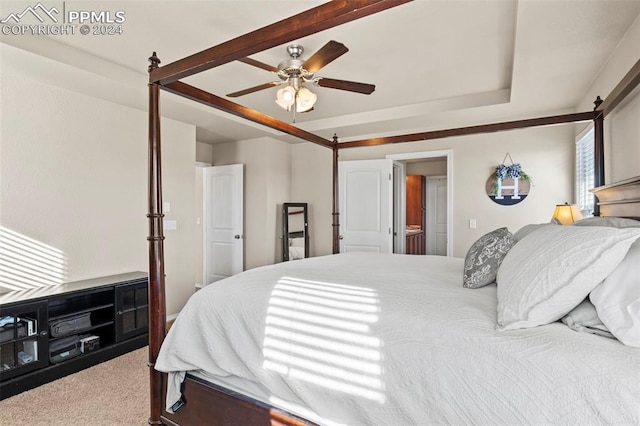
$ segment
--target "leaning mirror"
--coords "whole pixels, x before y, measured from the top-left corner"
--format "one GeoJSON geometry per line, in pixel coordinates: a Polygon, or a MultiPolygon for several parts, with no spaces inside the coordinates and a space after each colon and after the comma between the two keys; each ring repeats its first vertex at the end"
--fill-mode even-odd
{"type": "Polygon", "coordinates": [[[283,233],[282,237],[283,245],[283,261],[300,259],[309,257],[308,213],[307,203],[283,203],[282,212],[283,233]]]}

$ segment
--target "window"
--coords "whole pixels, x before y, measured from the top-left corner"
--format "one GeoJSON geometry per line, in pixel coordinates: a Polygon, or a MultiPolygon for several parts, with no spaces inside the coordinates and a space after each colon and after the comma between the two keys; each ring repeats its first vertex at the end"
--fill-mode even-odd
{"type": "Polygon", "coordinates": [[[592,127],[588,132],[579,138],[576,143],[576,177],[575,181],[576,195],[576,203],[582,212],[583,216],[588,217],[593,215],[594,207],[594,196],[589,190],[594,188],[594,132],[592,127]]]}

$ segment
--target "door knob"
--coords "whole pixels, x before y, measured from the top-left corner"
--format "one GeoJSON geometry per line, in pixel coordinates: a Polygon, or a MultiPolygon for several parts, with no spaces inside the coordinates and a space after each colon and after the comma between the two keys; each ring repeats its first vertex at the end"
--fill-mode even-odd
{"type": "Polygon", "coordinates": [[[343,235],[339,235],[339,239],[342,240],[344,238],[343,235]]]}
{"type": "Polygon", "coordinates": [[[241,239],[242,237],[241,235],[237,234],[233,237],[236,239],[241,239]]]}

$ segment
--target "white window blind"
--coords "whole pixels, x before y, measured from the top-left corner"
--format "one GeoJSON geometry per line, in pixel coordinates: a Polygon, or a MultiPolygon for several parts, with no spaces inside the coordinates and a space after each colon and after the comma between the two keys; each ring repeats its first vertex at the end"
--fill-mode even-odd
{"type": "Polygon", "coordinates": [[[575,181],[576,187],[576,203],[582,212],[583,216],[588,217],[593,215],[594,207],[594,195],[589,190],[594,188],[594,133],[592,128],[584,135],[577,140],[576,145],[576,177],[575,181]]]}

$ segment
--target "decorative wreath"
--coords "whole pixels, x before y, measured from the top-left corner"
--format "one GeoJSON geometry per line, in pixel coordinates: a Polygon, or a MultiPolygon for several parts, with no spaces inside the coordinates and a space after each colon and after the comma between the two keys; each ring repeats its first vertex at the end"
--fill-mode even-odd
{"type": "Polygon", "coordinates": [[[495,169],[495,177],[491,194],[496,195],[498,191],[499,184],[506,178],[517,178],[523,181],[529,182],[531,186],[533,186],[532,179],[523,169],[520,163],[514,163],[509,153],[507,153],[501,164],[498,165],[495,169]],[[507,165],[506,162],[508,158],[511,164],[507,165]]]}
{"type": "Polygon", "coordinates": [[[525,181],[529,181],[531,180],[530,176],[523,171],[521,164],[513,162],[509,153],[508,152],[503,160],[503,163],[498,165],[495,170],[496,179],[500,181],[508,177],[513,178],[518,178],[525,181]],[[504,164],[507,158],[511,161],[511,165],[504,164]]]}

